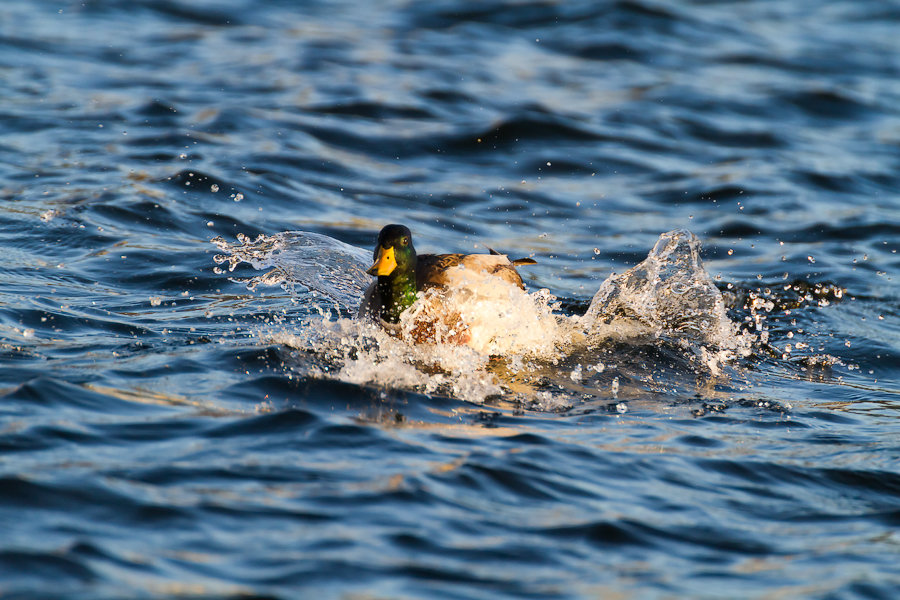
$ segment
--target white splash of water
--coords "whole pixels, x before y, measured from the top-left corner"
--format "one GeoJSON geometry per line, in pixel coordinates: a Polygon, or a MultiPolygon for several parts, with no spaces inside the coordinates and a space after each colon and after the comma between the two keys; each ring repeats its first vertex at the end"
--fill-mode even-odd
{"type": "Polygon", "coordinates": [[[751,353],[754,336],[738,333],[738,327],[727,316],[723,297],[702,265],[699,239],[687,230],[675,230],[661,235],[646,259],[624,273],[611,276],[601,284],[581,322],[589,337],[595,339],[666,339],[694,349],[705,367],[714,375],[719,374],[723,363],[751,353]]]}
{"type": "Polygon", "coordinates": [[[274,343],[310,352],[322,357],[328,365],[328,372],[315,368],[309,370],[309,375],[332,378],[349,383],[389,388],[412,389],[428,394],[439,393],[480,404],[490,396],[502,394],[503,389],[497,377],[487,370],[491,357],[466,346],[447,344],[410,344],[375,324],[347,318],[340,318],[335,321],[324,319],[308,323],[301,331],[293,333],[282,330],[267,331],[261,334],[266,343],[274,343]]]}
{"type": "Polygon", "coordinates": [[[519,288],[496,277],[472,277],[470,284],[445,290],[431,289],[420,295],[420,299],[401,316],[399,336],[406,340],[421,341],[420,332],[425,324],[428,340],[440,345],[464,345],[483,355],[492,356],[524,355],[531,356],[547,356],[555,352],[562,319],[553,312],[556,298],[545,289],[529,294],[519,288]]]}
{"type": "MultiPolygon", "coordinates": [[[[496,278],[473,272],[464,284],[445,291],[428,290],[402,315],[400,323],[391,331],[370,323],[346,317],[335,319],[329,315],[307,321],[296,330],[268,330],[261,334],[266,343],[275,343],[319,355],[326,367],[308,367],[304,375],[335,378],[350,383],[444,394],[472,402],[482,402],[489,397],[511,393],[511,382],[497,378],[496,356],[505,361],[505,373],[513,378],[536,365],[558,365],[577,353],[588,361],[566,367],[560,378],[570,386],[587,386],[589,377],[599,378],[608,366],[590,351],[611,340],[640,344],[665,339],[692,351],[696,358],[695,364],[717,376],[726,362],[748,351],[748,340],[739,336],[725,312],[724,301],[699,260],[700,241],[684,229],[663,234],[646,260],[623,274],[612,276],[601,284],[584,317],[559,314],[556,298],[546,289],[529,293],[496,278]]],[[[296,285],[316,292],[349,315],[353,313],[371,279],[365,272],[370,253],[318,234],[290,232],[253,239],[239,237],[240,244],[228,244],[219,237],[212,241],[225,253],[214,260],[232,270],[242,261],[258,269],[273,268],[269,273],[242,281],[252,289],[261,284],[280,284],[293,292],[296,285]]],[[[524,386],[537,406],[556,409],[567,401],[558,383],[549,398],[547,390],[524,386]]],[[[610,384],[613,397],[619,394],[619,377],[610,384]]]]}
{"type": "MultiPolygon", "coordinates": [[[[237,235],[239,243],[232,245],[219,236],[210,240],[224,253],[214,256],[216,264],[228,264],[228,271],[232,273],[240,262],[246,262],[256,269],[273,268],[268,273],[239,281],[246,283],[249,289],[253,290],[259,285],[281,285],[288,291],[295,291],[296,286],[318,292],[341,308],[355,310],[371,279],[365,272],[372,253],[321,234],[297,231],[280,233],[270,236],[260,235],[254,241],[242,234],[237,235]]],[[[217,273],[225,272],[217,267],[217,273]]]]}

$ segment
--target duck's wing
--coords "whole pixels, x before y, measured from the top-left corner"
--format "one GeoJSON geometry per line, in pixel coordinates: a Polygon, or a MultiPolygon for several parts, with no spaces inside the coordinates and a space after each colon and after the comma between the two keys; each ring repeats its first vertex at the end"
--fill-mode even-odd
{"type": "Polygon", "coordinates": [[[464,256],[461,254],[443,254],[439,255],[431,254],[419,254],[417,258],[416,273],[416,278],[417,290],[421,291],[433,287],[439,287],[446,286],[450,283],[447,274],[448,270],[459,265],[464,256]]]}
{"type": "Polygon", "coordinates": [[[524,283],[514,266],[518,264],[534,264],[532,259],[521,259],[514,262],[509,260],[507,256],[496,253],[491,254],[477,254],[465,255],[461,254],[419,255],[417,267],[417,289],[422,290],[431,287],[450,287],[470,284],[471,274],[476,273],[483,273],[497,277],[524,290],[524,283]]]}

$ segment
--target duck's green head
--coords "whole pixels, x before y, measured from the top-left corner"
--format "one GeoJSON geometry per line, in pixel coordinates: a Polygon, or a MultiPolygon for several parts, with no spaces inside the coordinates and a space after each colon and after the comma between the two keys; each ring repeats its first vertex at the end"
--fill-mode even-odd
{"type": "Polygon", "coordinates": [[[378,286],[381,299],[381,318],[392,323],[399,321],[400,314],[416,300],[416,269],[417,255],[412,243],[410,230],[402,225],[392,224],[386,226],[381,230],[373,255],[374,263],[367,272],[371,275],[378,277],[378,286]]]}
{"type": "Polygon", "coordinates": [[[392,224],[384,227],[380,232],[374,252],[374,263],[367,272],[371,275],[376,275],[380,277],[394,277],[405,274],[414,274],[417,256],[412,243],[410,230],[402,225],[392,224]]]}

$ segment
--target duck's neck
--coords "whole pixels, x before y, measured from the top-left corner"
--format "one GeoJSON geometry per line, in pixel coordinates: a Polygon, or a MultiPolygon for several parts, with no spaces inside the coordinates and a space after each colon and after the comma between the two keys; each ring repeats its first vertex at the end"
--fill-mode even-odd
{"type": "Polygon", "coordinates": [[[395,273],[390,276],[383,276],[378,278],[378,289],[381,300],[381,310],[380,315],[383,320],[389,323],[398,323],[401,313],[414,303],[417,297],[415,275],[414,273],[395,273]]]}

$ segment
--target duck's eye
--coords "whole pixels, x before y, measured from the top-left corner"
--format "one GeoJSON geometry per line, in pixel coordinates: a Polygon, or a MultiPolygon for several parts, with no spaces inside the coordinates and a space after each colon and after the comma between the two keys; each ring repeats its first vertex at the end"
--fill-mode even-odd
{"type": "Polygon", "coordinates": [[[407,237],[402,237],[400,241],[401,245],[404,246],[408,246],[409,244],[409,238],[407,237]]]}

